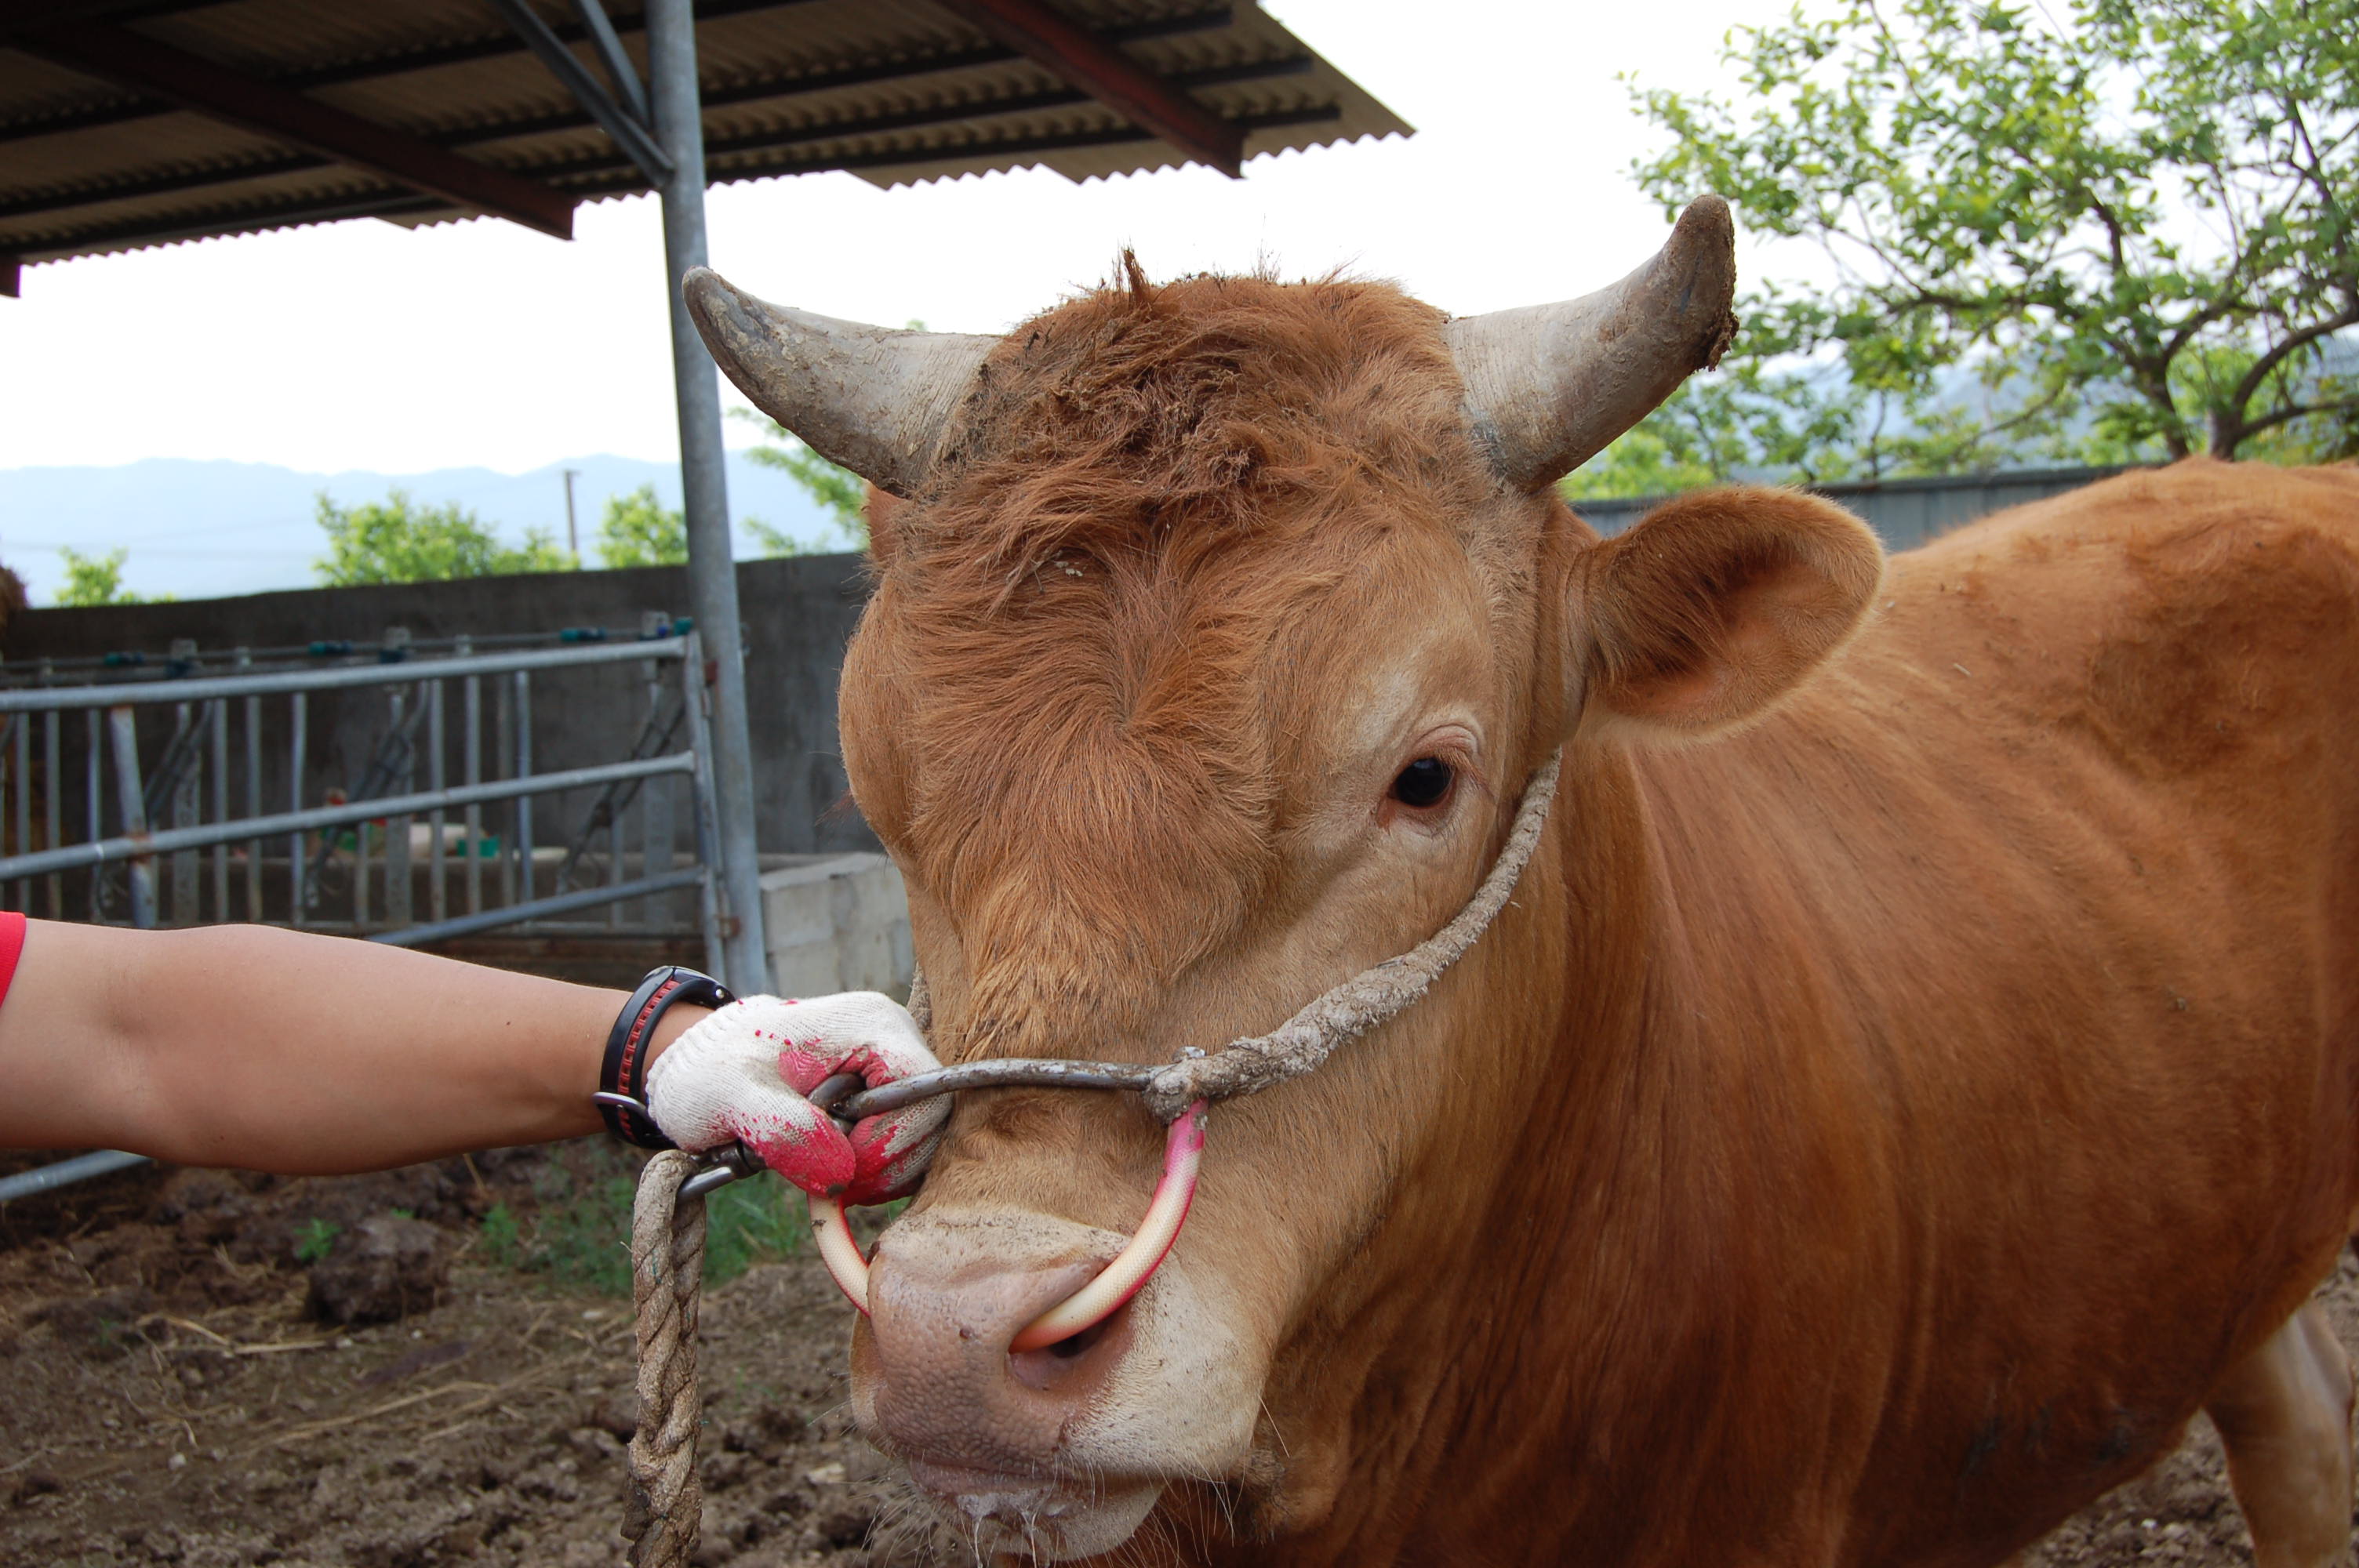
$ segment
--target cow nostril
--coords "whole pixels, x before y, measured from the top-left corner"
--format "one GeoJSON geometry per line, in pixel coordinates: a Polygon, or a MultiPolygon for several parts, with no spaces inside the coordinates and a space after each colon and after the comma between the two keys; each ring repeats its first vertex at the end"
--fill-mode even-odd
{"type": "Polygon", "coordinates": [[[1102,1320],[1073,1335],[1041,1348],[1047,1353],[1061,1360],[1072,1360],[1083,1355],[1103,1338],[1106,1331],[1106,1322],[1102,1320]]]}
{"type": "Polygon", "coordinates": [[[1103,1320],[1049,1346],[1007,1353],[1008,1375],[1018,1386],[1068,1399],[1079,1396],[1107,1374],[1127,1350],[1130,1309],[1127,1304],[1103,1320]]]}

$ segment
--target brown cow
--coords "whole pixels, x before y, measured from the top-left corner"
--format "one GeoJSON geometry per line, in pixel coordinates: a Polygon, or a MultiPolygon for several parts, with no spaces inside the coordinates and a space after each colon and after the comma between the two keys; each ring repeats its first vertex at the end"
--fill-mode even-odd
{"type": "Polygon", "coordinates": [[[883,1238],[853,1365],[856,1416],[987,1555],[1320,1563],[1978,1564],[1997,1563],[2169,1449],[2199,1408],[2218,1419],[2264,1568],[2335,1561],[2349,1534],[2351,1376],[2307,1295],[2336,1258],[2359,1185],[2359,474],[2182,464],[2000,516],[1885,567],[1866,529],[1821,501],[1759,488],[1681,498],[1603,542],[1549,488],[1724,340],[1725,214],[1701,203],[1651,268],[1581,305],[1454,322],[1379,284],[1128,276],[994,341],[891,334],[765,306],[701,274],[689,287],[711,343],[753,399],[828,455],[910,499],[876,538],[877,588],[844,669],[842,727],[856,798],[906,874],[940,1055],[1044,1054],[1151,1061],[1266,1030],[1327,987],[1420,941],[1460,908],[1496,852],[1524,782],[1562,745],[1560,794],[1512,906],[1426,1000],[1305,1078],[1212,1110],[1198,1208],[1164,1271],[1107,1325],[1046,1349],[1009,1352],[1011,1336],[1108,1257],[1143,1210],[1163,1141],[1135,1097],[1006,1090],[966,1096],[919,1203],[883,1238]]]}

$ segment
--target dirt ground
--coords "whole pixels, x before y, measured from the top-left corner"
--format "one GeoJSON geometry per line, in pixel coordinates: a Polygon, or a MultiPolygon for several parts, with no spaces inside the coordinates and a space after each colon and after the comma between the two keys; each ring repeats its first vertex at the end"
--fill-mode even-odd
{"type": "MultiPolygon", "coordinates": [[[[0,1211],[0,1564],[175,1564],[181,1568],[437,1568],[445,1564],[589,1568],[620,1562],[621,1441],[631,1430],[631,1333],[619,1242],[625,1174],[614,1152],[580,1144],[552,1152],[506,1152],[370,1177],[295,1181],[154,1170],[130,1173],[0,1211]],[[387,1321],[333,1322],[337,1313],[402,1313],[387,1321]]],[[[886,1465],[853,1433],[842,1411],[849,1311],[814,1259],[794,1255],[794,1224],[741,1205],[713,1249],[753,1263],[705,1298],[706,1527],[698,1562],[743,1568],[914,1563],[940,1552],[903,1503],[886,1465]]],[[[2025,1561],[2044,1568],[2250,1564],[2216,1442],[2201,1421],[2179,1454],[2067,1524],[2025,1561]]],[[[2348,1263],[2325,1293],[2345,1344],[2359,1351],[2359,1271],[2348,1263]]]]}

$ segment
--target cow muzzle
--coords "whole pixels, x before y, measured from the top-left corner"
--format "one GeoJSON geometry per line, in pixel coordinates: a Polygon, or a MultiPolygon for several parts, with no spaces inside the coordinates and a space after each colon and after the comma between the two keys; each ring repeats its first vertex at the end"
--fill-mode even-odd
{"type": "Polygon", "coordinates": [[[872,1443],[908,1463],[911,1478],[945,1522],[985,1553],[1012,1552],[1054,1561],[1111,1550],[1137,1527],[1160,1495],[1162,1476],[1220,1469],[1242,1453],[1251,1430],[1251,1379],[1223,1314],[1202,1310],[1188,1282],[1166,1270],[1124,1306],[1087,1329],[1042,1347],[1016,1347],[1025,1328],[1097,1275],[1127,1239],[1118,1234],[1042,1215],[923,1211],[888,1229],[870,1267],[869,1315],[853,1337],[853,1412],[872,1443]]]}
{"type": "Polygon", "coordinates": [[[1016,1349],[1014,1342],[1027,1324],[1073,1292],[1097,1271],[1086,1261],[1038,1267],[963,1266],[903,1249],[904,1256],[879,1259],[872,1272],[869,1346],[877,1377],[875,1419],[895,1450],[908,1458],[1012,1476],[1053,1474],[1067,1430],[1103,1389],[1131,1344],[1129,1315],[1119,1312],[1079,1335],[1045,1348],[1016,1349]]]}

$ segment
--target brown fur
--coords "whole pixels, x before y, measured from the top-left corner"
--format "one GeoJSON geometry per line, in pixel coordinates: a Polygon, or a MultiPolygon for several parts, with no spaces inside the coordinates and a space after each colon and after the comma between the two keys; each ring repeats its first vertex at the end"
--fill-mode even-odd
{"type": "MultiPolygon", "coordinates": [[[[1173,1485],[1134,1550],[1144,1557],[1310,1563],[1995,1563],[2165,1450],[2226,1368],[2275,1331],[2332,1260],[2359,1189],[2359,474],[2182,464],[2000,516],[1891,565],[1832,507],[1773,491],[1695,498],[1604,544],[1558,504],[1487,484],[1430,312],[1376,285],[1130,281],[1013,334],[928,493],[896,515],[842,689],[846,754],[859,800],[905,870],[945,1056],[996,1051],[1151,1059],[1270,1027],[1317,990],[1427,935],[1473,887],[1530,769],[1571,735],[1560,801],[1514,904],[1425,1002],[1299,1083],[1218,1109],[1180,1264],[1221,1282],[1267,1369],[1254,1450],[1228,1473],[1173,1485]],[[1415,840],[1382,803],[1391,741],[1361,732],[1404,648],[1417,706],[1462,704],[1482,730],[1461,837],[1415,840]]],[[[963,1102],[920,1204],[1032,1209],[1126,1229],[1153,1179],[1157,1130],[1125,1100],[1007,1092],[963,1102]]]]}
{"type": "MultiPolygon", "coordinates": [[[[881,834],[901,843],[948,911],[989,936],[969,959],[986,999],[974,1026],[995,1038],[1041,1019],[1045,992],[1103,1011],[1118,1026],[1152,989],[1235,934],[1273,872],[1280,737],[1265,721],[1288,693],[1263,691],[1272,632],[1332,594],[1393,531],[1461,515],[1468,497],[1401,484],[1395,471],[1430,472],[1437,446],[1469,454],[1430,310],[1376,285],[1329,285],[1294,292],[1247,280],[1211,278],[1095,295],[1015,333],[986,367],[961,448],[923,506],[902,509],[876,551],[883,576],[871,625],[908,619],[907,635],[861,638],[854,677],[875,684],[896,737],[924,737],[907,766],[860,796],[881,834]],[[1141,906],[1190,908],[1185,925],[1140,925],[1141,906]],[[1282,357],[1250,351],[1273,330],[1287,335],[1282,357]]],[[[869,743],[871,719],[847,705],[846,744],[869,743]]]]}

